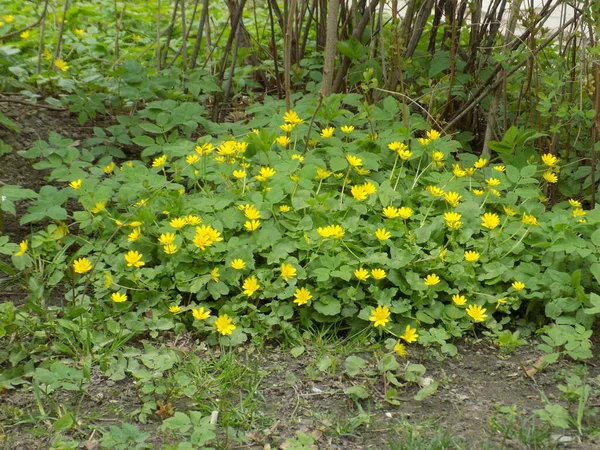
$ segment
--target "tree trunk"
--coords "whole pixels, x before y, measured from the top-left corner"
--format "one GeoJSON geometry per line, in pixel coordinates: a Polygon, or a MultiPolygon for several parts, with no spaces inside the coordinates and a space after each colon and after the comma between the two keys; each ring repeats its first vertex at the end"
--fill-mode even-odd
{"type": "Polygon", "coordinates": [[[335,65],[336,52],[338,16],[339,4],[339,0],[330,0],[328,3],[326,37],[324,64],[321,91],[322,96],[327,96],[331,94],[333,85],[335,65]]]}

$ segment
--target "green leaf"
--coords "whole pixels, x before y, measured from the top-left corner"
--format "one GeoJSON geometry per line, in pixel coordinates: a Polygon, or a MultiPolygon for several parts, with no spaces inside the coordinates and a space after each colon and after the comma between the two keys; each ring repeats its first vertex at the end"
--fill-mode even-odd
{"type": "Polygon", "coordinates": [[[141,129],[147,132],[155,134],[162,134],[163,130],[159,127],[156,125],[152,123],[142,123],[138,125],[141,129]]]}
{"type": "Polygon", "coordinates": [[[393,354],[387,354],[378,362],[378,368],[380,372],[393,371],[397,370],[401,367],[396,358],[393,354]]]}
{"type": "Polygon", "coordinates": [[[366,47],[359,41],[356,38],[352,37],[348,40],[344,41],[337,41],[336,46],[337,50],[343,55],[353,60],[357,60],[361,58],[365,55],[366,51],[366,47]]]}
{"type": "Polygon", "coordinates": [[[596,263],[598,262],[594,263],[593,263],[590,268],[590,272],[592,273],[598,283],[600,283],[600,263],[596,263]]]}
{"type": "Polygon", "coordinates": [[[592,233],[591,238],[592,243],[596,246],[600,246],[600,229],[598,229],[592,233]]]}
{"type": "Polygon", "coordinates": [[[366,361],[362,358],[353,355],[346,358],[345,365],[346,368],[345,371],[348,375],[352,377],[358,375],[363,372],[366,367],[366,361]]]}
{"type": "Polygon", "coordinates": [[[66,430],[72,428],[75,423],[75,421],[71,413],[68,413],[63,416],[54,423],[54,429],[57,431],[61,431],[66,430]]]}
{"type": "Polygon", "coordinates": [[[431,395],[436,392],[439,386],[439,381],[435,381],[430,384],[420,389],[414,397],[415,400],[420,401],[431,395]]]}
{"type": "Polygon", "coordinates": [[[337,315],[341,310],[341,306],[340,301],[332,297],[324,297],[319,300],[313,303],[314,308],[320,313],[329,316],[337,315]]]}
{"type": "Polygon", "coordinates": [[[4,114],[0,111],[0,123],[12,131],[18,133],[21,131],[17,124],[14,122],[4,114]]]}
{"type": "Polygon", "coordinates": [[[152,146],[156,144],[154,139],[150,137],[145,135],[141,135],[132,139],[132,142],[142,147],[148,147],[152,146]]]}
{"type": "Polygon", "coordinates": [[[344,393],[354,398],[361,399],[366,399],[370,397],[370,395],[368,391],[362,386],[352,386],[344,389],[344,393]]]}
{"type": "Polygon", "coordinates": [[[593,315],[596,314],[600,314],[600,296],[594,293],[590,293],[590,301],[593,306],[592,308],[588,308],[584,309],[585,314],[589,314],[593,315]]]}
{"type": "Polygon", "coordinates": [[[290,354],[295,358],[299,357],[301,355],[305,352],[305,347],[303,346],[299,346],[295,347],[290,350],[290,354]]]}
{"type": "Polygon", "coordinates": [[[169,429],[173,430],[177,430],[184,433],[191,428],[191,421],[189,417],[185,414],[181,412],[176,412],[172,417],[168,418],[163,421],[163,427],[169,429]]]}

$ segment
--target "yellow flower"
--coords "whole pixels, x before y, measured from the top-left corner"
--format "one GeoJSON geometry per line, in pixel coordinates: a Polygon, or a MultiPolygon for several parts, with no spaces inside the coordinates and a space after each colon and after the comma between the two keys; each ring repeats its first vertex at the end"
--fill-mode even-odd
{"type": "Polygon", "coordinates": [[[158,167],[162,166],[166,163],[167,159],[167,157],[166,155],[162,155],[162,156],[154,158],[152,163],[152,167],[158,167]]]}
{"type": "Polygon", "coordinates": [[[502,173],[505,172],[506,168],[504,165],[497,165],[492,168],[497,171],[502,173]]]}
{"type": "Polygon", "coordinates": [[[430,186],[427,188],[431,194],[435,197],[440,197],[445,195],[445,191],[442,189],[436,186],[430,186]]]}
{"type": "Polygon", "coordinates": [[[467,302],[466,298],[462,295],[458,294],[456,294],[452,296],[452,301],[458,306],[463,306],[467,302]]]}
{"type": "Polygon", "coordinates": [[[426,135],[429,140],[432,141],[439,139],[441,136],[441,134],[436,130],[432,129],[432,130],[426,132],[426,135]]]}
{"type": "Polygon", "coordinates": [[[405,220],[411,217],[412,213],[413,212],[411,208],[407,207],[401,207],[396,211],[398,212],[398,216],[405,220]]]}
{"type": "Polygon", "coordinates": [[[400,339],[404,339],[407,343],[411,343],[416,342],[419,336],[416,331],[417,331],[416,328],[413,328],[409,325],[407,325],[405,329],[405,330],[404,334],[400,336],[400,339]]]}
{"type": "Polygon", "coordinates": [[[480,158],[474,163],[474,167],[477,169],[481,169],[485,167],[487,165],[488,161],[486,158],[480,158]]]}
{"type": "Polygon", "coordinates": [[[559,159],[555,156],[549,153],[542,155],[541,159],[542,159],[543,164],[547,165],[549,167],[553,167],[557,164],[558,160],[559,159]]]}
{"type": "Polygon", "coordinates": [[[247,219],[253,220],[260,219],[260,213],[254,206],[250,205],[248,207],[244,209],[244,214],[247,219]]]}
{"type": "Polygon", "coordinates": [[[525,283],[519,281],[515,281],[512,283],[512,287],[517,291],[520,291],[524,289],[526,287],[525,283]]]}
{"type": "Polygon", "coordinates": [[[130,242],[134,242],[140,239],[141,235],[141,228],[139,227],[135,228],[134,228],[132,232],[128,235],[128,241],[130,242]]]}
{"type": "Polygon", "coordinates": [[[463,197],[459,194],[455,192],[447,192],[444,196],[445,199],[448,204],[453,207],[456,207],[459,203],[462,198],[463,197]]]}
{"type": "Polygon", "coordinates": [[[462,223],[460,220],[462,217],[462,215],[453,211],[449,212],[444,213],[444,219],[446,223],[446,224],[451,230],[455,230],[459,229],[462,225],[462,223]]]}
{"type": "Polygon", "coordinates": [[[249,231],[253,231],[257,230],[260,226],[261,223],[260,220],[250,220],[252,221],[247,221],[244,223],[244,227],[249,231]]]}
{"type": "Polygon", "coordinates": [[[276,138],[276,142],[281,145],[281,146],[286,147],[290,144],[291,140],[288,136],[280,136],[276,138]]]}
{"type": "Polygon", "coordinates": [[[139,221],[133,221],[129,223],[126,225],[132,228],[140,227],[143,223],[139,221]]]}
{"type": "Polygon", "coordinates": [[[158,239],[158,242],[162,244],[163,245],[167,245],[172,244],[175,240],[175,234],[173,233],[162,233],[158,239]]]}
{"type": "Polygon", "coordinates": [[[322,129],[321,132],[321,137],[326,138],[330,138],[333,136],[335,128],[333,127],[327,127],[329,128],[322,129]]]}
{"type": "Polygon", "coordinates": [[[380,228],[376,230],[375,236],[376,236],[378,240],[383,241],[387,240],[391,238],[391,233],[390,233],[384,228],[380,228]]]}
{"type": "Polygon", "coordinates": [[[424,284],[427,286],[434,286],[438,284],[440,282],[440,278],[435,274],[428,274],[424,279],[424,284]]]}
{"type": "Polygon", "coordinates": [[[358,201],[362,201],[366,199],[368,195],[363,185],[356,185],[351,187],[351,192],[353,197],[358,201]]]}
{"type": "Polygon", "coordinates": [[[108,272],[106,272],[105,275],[104,287],[107,289],[111,287],[113,283],[113,279],[112,275],[108,272]]]}
{"type": "Polygon", "coordinates": [[[558,182],[558,178],[556,174],[550,171],[546,171],[543,175],[544,180],[548,182],[553,184],[558,182]]]}
{"type": "Polygon", "coordinates": [[[209,310],[205,310],[204,307],[201,307],[197,309],[196,308],[192,308],[192,313],[193,317],[197,320],[205,320],[209,318],[210,316],[210,312],[209,310]]]}
{"type": "Polygon", "coordinates": [[[137,268],[141,267],[145,265],[145,263],[142,259],[143,255],[137,251],[133,250],[131,250],[126,254],[125,253],[124,258],[127,263],[128,268],[129,267],[137,267],[137,268]]]}
{"type": "Polygon", "coordinates": [[[296,269],[291,264],[283,263],[281,266],[281,276],[286,282],[291,278],[292,278],[296,276],[296,269]]]}
{"type": "Polygon", "coordinates": [[[97,214],[105,210],[105,202],[96,202],[94,207],[90,210],[93,214],[97,214]]]}
{"type": "Polygon", "coordinates": [[[316,179],[320,180],[324,180],[328,178],[328,177],[332,175],[332,172],[328,171],[325,170],[321,168],[317,168],[317,170],[316,179]]]}
{"type": "Polygon", "coordinates": [[[528,213],[523,213],[522,219],[522,223],[526,225],[538,226],[540,224],[539,223],[536,217],[532,215],[526,214],[528,213]]]}
{"type": "Polygon", "coordinates": [[[297,160],[301,163],[303,163],[305,157],[299,154],[295,153],[296,154],[292,154],[291,157],[292,160],[297,160]]]}
{"type": "Polygon", "coordinates": [[[490,178],[486,180],[486,184],[487,183],[489,187],[493,187],[497,186],[501,184],[500,180],[495,178],[490,178]]]}
{"type": "Polygon", "coordinates": [[[276,173],[274,169],[269,167],[262,167],[259,171],[259,177],[260,181],[264,181],[269,178],[273,176],[276,173]]]}
{"type": "Polygon", "coordinates": [[[487,316],[485,313],[486,311],[487,310],[480,305],[469,305],[465,310],[470,317],[476,322],[483,322],[487,316]]]}
{"type": "Polygon", "coordinates": [[[326,227],[321,227],[317,228],[317,231],[320,236],[324,238],[340,239],[345,235],[345,230],[341,226],[337,225],[330,225],[326,227]]]}
{"type": "Polygon", "coordinates": [[[312,300],[312,295],[310,291],[303,287],[301,288],[297,288],[294,293],[294,303],[295,303],[299,306],[306,304],[311,298],[312,300]]]}
{"type": "Polygon", "coordinates": [[[366,281],[369,277],[370,276],[368,271],[365,269],[361,267],[362,268],[357,269],[354,271],[354,275],[361,281],[366,281]]]}
{"type": "Polygon", "coordinates": [[[507,301],[507,297],[503,297],[505,298],[501,298],[496,301],[496,309],[498,309],[498,307],[506,303],[507,301]]]}
{"type": "Polygon", "coordinates": [[[349,134],[353,132],[355,128],[355,127],[350,125],[348,126],[341,126],[340,130],[344,133],[349,134]]]}
{"type": "MultiPolygon", "coordinates": [[[[285,124],[280,125],[280,129],[285,132],[288,133],[290,133],[293,129],[295,126],[295,124],[287,123],[285,124]]],[[[290,141],[286,142],[289,143],[289,142],[290,141]]],[[[283,142],[282,145],[284,145],[283,142]]],[[[285,145],[287,145],[286,143],[285,145]]]]}
{"type": "Polygon", "coordinates": [[[283,117],[285,123],[288,123],[296,125],[303,123],[303,120],[299,117],[297,113],[291,110],[285,113],[283,117]]]}
{"type": "Polygon", "coordinates": [[[226,335],[231,335],[236,328],[235,324],[234,326],[231,319],[228,315],[224,314],[224,315],[218,317],[214,324],[218,332],[225,336],[226,335]]]}
{"type": "Polygon", "coordinates": [[[572,216],[575,218],[584,216],[588,213],[581,208],[576,208],[572,210],[572,216]]]}
{"type": "Polygon", "coordinates": [[[432,155],[432,158],[434,162],[442,162],[444,158],[444,153],[439,151],[435,151],[432,155]]]}
{"type": "Polygon", "coordinates": [[[504,212],[509,216],[513,216],[517,214],[517,213],[512,207],[504,205],[503,208],[504,212]]]}
{"type": "Polygon", "coordinates": [[[78,259],[73,262],[73,269],[76,273],[80,274],[84,274],[92,270],[92,265],[90,261],[86,258],[84,257],[79,259],[78,259]]]}
{"type": "Polygon", "coordinates": [[[484,191],[480,189],[472,189],[472,191],[476,196],[480,196],[484,194],[484,191]]]}
{"type": "Polygon", "coordinates": [[[465,251],[464,253],[464,257],[467,262],[475,262],[479,260],[480,256],[480,254],[476,251],[465,251]]]}
{"type": "Polygon", "coordinates": [[[115,163],[113,162],[111,162],[111,163],[103,167],[103,172],[104,170],[105,174],[111,174],[113,171],[115,167],[115,163]]]}
{"type": "Polygon", "coordinates": [[[220,277],[219,269],[220,268],[216,267],[212,269],[210,273],[211,277],[211,278],[214,282],[218,282],[220,277]]]}
{"type": "Polygon", "coordinates": [[[424,138],[417,138],[417,141],[423,146],[427,146],[431,142],[430,139],[424,138]]]}
{"type": "Polygon", "coordinates": [[[581,208],[582,205],[580,201],[574,199],[570,199],[568,200],[570,205],[575,208],[581,208]]]}
{"type": "Polygon", "coordinates": [[[163,248],[164,252],[168,255],[171,255],[177,253],[178,249],[177,245],[175,244],[166,244],[168,245],[164,245],[163,248]]]}
{"type": "Polygon", "coordinates": [[[364,164],[363,163],[361,159],[357,157],[352,155],[348,155],[346,158],[348,162],[352,167],[357,168],[362,166],[364,164]]]}
{"type": "Polygon", "coordinates": [[[193,241],[194,245],[204,251],[208,247],[215,243],[223,240],[219,231],[212,227],[207,225],[203,225],[200,227],[196,227],[193,241]]]}
{"type": "Polygon", "coordinates": [[[64,60],[60,59],[56,59],[54,62],[54,66],[61,71],[65,72],[66,71],[70,68],[69,67],[67,63],[64,60]]]}
{"type": "Polygon", "coordinates": [[[453,164],[453,173],[456,178],[460,178],[466,176],[467,174],[468,173],[457,164],[453,164]]]}
{"type": "Polygon", "coordinates": [[[20,35],[20,36],[22,39],[26,39],[30,37],[31,34],[29,30],[27,30],[23,32],[20,35]]]}
{"type": "Polygon", "coordinates": [[[234,259],[231,263],[231,267],[236,270],[241,270],[245,268],[246,267],[246,263],[241,259],[237,258],[239,259],[234,259]]]}
{"type": "MultiPolygon", "coordinates": [[[[294,174],[292,174],[291,176],[290,174],[290,179],[295,182],[298,183],[300,179],[298,175],[294,174]]],[[[264,190],[268,192],[270,189],[271,191],[271,187],[265,187],[264,190]]]]}
{"type": "Polygon", "coordinates": [[[173,219],[169,222],[170,226],[176,229],[180,229],[186,226],[187,224],[187,222],[185,218],[183,217],[179,218],[175,218],[173,219]]]}
{"type": "Polygon", "coordinates": [[[393,219],[397,217],[399,217],[398,209],[392,206],[388,206],[383,208],[383,214],[386,218],[393,219]]]}
{"type": "Polygon", "coordinates": [[[406,161],[407,160],[411,157],[413,153],[407,149],[403,149],[405,150],[398,150],[397,153],[398,155],[401,159],[406,161]]]}
{"type": "Polygon", "coordinates": [[[448,250],[446,247],[439,252],[438,256],[443,263],[447,263],[449,261],[446,259],[446,255],[448,251],[448,250]]]}
{"type": "Polygon", "coordinates": [[[388,145],[389,150],[397,152],[397,153],[401,151],[408,150],[408,146],[404,143],[398,141],[394,141],[388,145]]]}
{"type": "Polygon", "coordinates": [[[208,155],[214,151],[214,147],[212,143],[204,143],[206,144],[201,144],[196,146],[195,148],[195,152],[202,156],[208,155]]]}
{"type": "Polygon", "coordinates": [[[196,154],[191,154],[186,156],[185,160],[188,165],[192,165],[196,163],[200,160],[200,157],[196,154]]]}
{"type": "Polygon", "coordinates": [[[85,30],[83,29],[75,29],[74,32],[77,36],[82,37],[85,32],[85,30]]]}
{"type": "Polygon", "coordinates": [[[116,292],[115,292],[111,294],[111,298],[113,302],[117,303],[121,303],[127,301],[127,295],[122,293],[116,292]]]}
{"type": "Polygon", "coordinates": [[[11,23],[15,20],[13,15],[8,14],[3,16],[3,20],[7,23],[11,23]]]}
{"type": "Polygon", "coordinates": [[[493,213],[486,213],[481,217],[482,223],[481,221],[481,226],[487,228],[491,230],[495,229],[499,224],[500,223],[500,219],[498,215],[493,213]]]}
{"type": "Polygon", "coordinates": [[[403,344],[399,341],[397,341],[394,347],[394,350],[399,357],[406,357],[407,353],[405,345],[403,344]]]}
{"type": "Polygon", "coordinates": [[[372,269],[371,271],[371,275],[372,275],[374,279],[379,280],[384,279],[386,276],[386,271],[380,268],[376,268],[378,269],[372,269]]]}
{"type": "Polygon", "coordinates": [[[251,276],[251,277],[245,279],[245,280],[242,286],[243,290],[243,293],[249,297],[251,297],[260,287],[257,280],[255,276],[251,276]]]}
{"type": "Polygon", "coordinates": [[[195,226],[201,224],[202,221],[200,217],[195,215],[188,215],[184,217],[184,219],[187,225],[195,226]]]}
{"type": "Polygon", "coordinates": [[[377,187],[371,182],[365,182],[362,186],[367,195],[371,195],[377,192],[377,187]]]}
{"type": "Polygon", "coordinates": [[[384,326],[390,321],[389,317],[391,313],[388,307],[379,305],[377,308],[371,311],[371,316],[369,317],[369,321],[373,322],[374,327],[384,326]]]}
{"type": "Polygon", "coordinates": [[[21,256],[25,254],[27,252],[28,248],[28,240],[24,240],[20,242],[19,246],[19,250],[16,254],[15,252],[15,256],[21,256]]]}
{"type": "Polygon", "coordinates": [[[79,190],[82,186],[83,180],[81,179],[76,179],[78,180],[71,181],[69,184],[70,187],[76,190],[79,190]]]}
{"type": "Polygon", "coordinates": [[[283,213],[288,212],[291,210],[290,206],[286,205],[280,205],[279,207],[279,211],[283,213]]]}
{"type": "Polygon", "coordinates": [[[174,314],[180,313],[182,309],[181,306],[177,305],[172,305],[168,307],[169,311],[174,314]]]}

